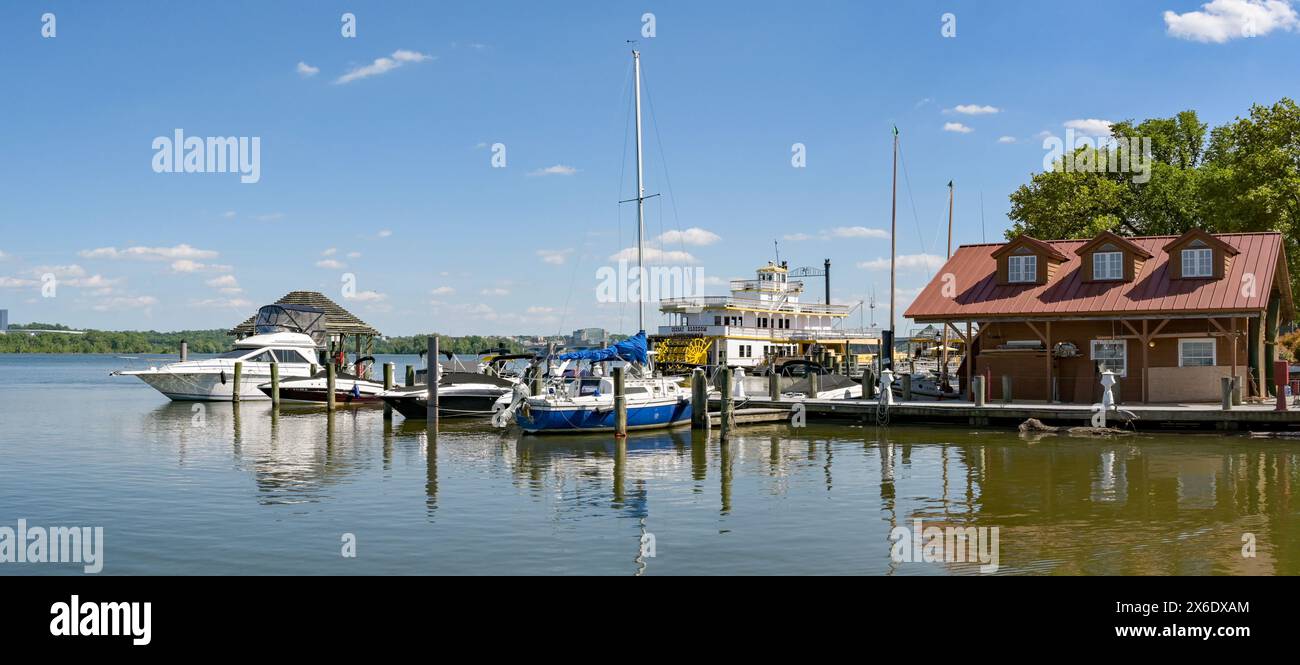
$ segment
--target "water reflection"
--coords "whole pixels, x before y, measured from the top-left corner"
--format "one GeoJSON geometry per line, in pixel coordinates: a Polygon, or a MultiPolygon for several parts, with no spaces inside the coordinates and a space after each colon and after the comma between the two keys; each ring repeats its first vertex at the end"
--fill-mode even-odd
{"type": "MultiPolygon", "coordinates": [[[[847,572],[882,574],[968,574],[973,568],[959,564],[923,568],[889,561],[889,529],[921,519],[929,526],[999,527],[1003,573],[1098,574],[1300,574],[1300,526],[1295,518],[1291,491],[1299,479],[1295,445],[1213,435],[1153,436],[1108,440],[1056,438],[1023,439],[1009,433],[927,428],[746,428],[721,441],[717,434],[684,430],[631,434],[624,442],[608,437],[541,437],[485,431],[481,423],[445,422],[437,433],[417,421],[384,421],[380,410],[275,409],[256,401],[240,405],[167,403],[139,415],[138,426],[156,446],[165,446],[178,469],[218,454],[253,480],[252,499],[263,505],[321,504],[340,500],[343,486],[378,477],[388,482],[408,468],[424,466],[423,511],[428,524],[442,513],[463,522],[466,491],[475,496],[515,488],[505,500],[544,508],[542,518],[564,530],[614,518],[593,536],[636,575],[660,569],[658,560],[643,553],[645,535],[688,529],[693,539],[738,538],[749,544],[791,538],[784,546],[852,550],[858,559],[847,572]],[[1243,535],[1255,535],[1256,557],[1241,556],[1243,535]],[[764,521],[773,515],[783,518],[779,526],[764,521]]],[[[678,540],[666,551],[692,551],[678,540]]]]}

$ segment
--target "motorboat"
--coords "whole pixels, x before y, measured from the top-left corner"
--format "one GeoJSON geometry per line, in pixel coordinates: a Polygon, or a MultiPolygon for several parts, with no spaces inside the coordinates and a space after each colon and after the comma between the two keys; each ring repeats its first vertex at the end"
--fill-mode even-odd
{"type": "Polygon", "coordinates": [[[231,350],[203,360],[183,360],[159,367],[152,366],[144,370],[118,370],[111,375],[135,376],[172,400],[183,401],[232,401],[234,397],[235,363],[241,363],[239,400],[257,400],[270,399],[258,387],[270,380],[271,365],[278,362],[280,378],[290,379],[311,377],[317,365],[317,354],[325,337],[325,312],[320,308],[302,305],[276,304],[260,308],[255,319],[254,335],[236,341],[231,350]]]}
{"type": "MultiPolygon", "coordinates": [[[[374,361],[373,357],[366,356],[356,362],[357,373],[338,372],[335,376],[334,391],[336,405],[354,405],[377,404],[381,402],[379,395],[385,391],[384,384],[366,378],[370,373],[366,370],[374,361]]],[[[319,404],[328,402],[328,369],[317,372],[309,377],[279,382],[279,392],[281,401],[291,403],[312,403],[319,404]]],[[[272,395],[273,389],[269,382],[258,386],[259,390],[268,397],[272,395]]]]}
{"type": "MultiPolygon", "coordinates": [[[[483,361],[479,364],[480,372],[446,370],[438,364],[438,393],[439,417],[485,417],[493,414],[496,403],[504,396],[510,395],[523,376],[510,365],[515,361],[535,358],[530,354],[517,354],[501,353],[483,361]]],[[[427,384],[419,383],[413,386],[399,388],[379,393],[379,398],[408,419],[425,419],[427,415],[427,384]]],[[[419,375],[427,377],[427,369],[419,375]]]]}
{"type": "Polygon", "coordinates": [[[316,344],[310,335],[290,332],[278,332],[251,336],[235,342],[233,349],[209,359],[181,361],[142,370],[120,370],[112,373],[121,376],[135,376],[172,400],[183,401],[233,401],[235,364],[242,363],[239,398],[243,400],[269,399],[258,387],[270,381],[271,363],[278,363],[280,377],[289,379],[310,377],[316,362],[316,344]]]}

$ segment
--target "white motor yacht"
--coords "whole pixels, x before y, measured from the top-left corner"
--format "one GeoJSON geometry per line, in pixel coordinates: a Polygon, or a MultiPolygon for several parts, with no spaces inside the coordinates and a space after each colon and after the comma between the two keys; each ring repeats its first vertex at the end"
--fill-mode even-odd
{"type": "Polygon", "coordinates": [[[258,386],[270,382],[270,363],[278,362],[281,379],[310,378],[315,363],[316,343],[308,334],[289,332],[278,332],[251,336],[235,342],[233,349],[209,359],[182,361],[143,370],[123,370],[112,373],[116,375],[137,377],[172,400],[183,401],[233,401],[235,362],[241,362],[240,400],[265,400],[270,398],[260,390],[258,386]]]}

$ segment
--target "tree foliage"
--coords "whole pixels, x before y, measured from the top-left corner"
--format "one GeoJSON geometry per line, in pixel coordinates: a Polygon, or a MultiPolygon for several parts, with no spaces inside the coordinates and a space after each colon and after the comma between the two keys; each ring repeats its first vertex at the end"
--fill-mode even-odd
{"type": "MultiPolygon", "coordinates": [[[[1041,239],[1089,238],[1106,229],[1124,235],[1176,235],[1196,227],[1212,232],[1278,231],[1284,235],[1288,262],[1295,280],[1300,271],[1294,269],[1300,259],[1300,108],[1292,99],[1284,98],[1271,106],[1252,105],[1248,115],[1208,131],[1194,110],[1183,111],[1172,117],[1114,123],[1111,134],[1117,139],[1149,137],[1152,162],[1150,179],[1144,183],[1135,182],[1132,173],[1056,169],[1036,174],[1011,195],[1009,239],[1023,233],[1041,239]]],[[[1085,146],[1072,154],[1077,158],[1105,159],[1110,147],[1090,148],[1085,146]]]]}

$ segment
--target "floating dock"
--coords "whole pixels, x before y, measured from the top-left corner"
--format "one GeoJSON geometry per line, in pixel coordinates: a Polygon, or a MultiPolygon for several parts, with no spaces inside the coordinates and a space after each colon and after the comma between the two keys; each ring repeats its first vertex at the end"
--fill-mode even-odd
{"type": "MultiPolygon", "coordinates": [[[[1061,425],[1091,425],[1095,407],[1088,405],[1021,402],[976,404],[968,401],[907,401],[882,408],[875,400],[835,399],[774,400],[762,397],[737,399],[733,403],[735,424],[785,421],[790,423],[795,405],[801,404],[807,422],[846,422],[880,424],[948,424],[1016,426],[1030,418],[1061,425]]],[[[1277,411],[1275,404],[1243,404],[1224,411],[1220,404],[1196,404],[1120,405],[1108,414],[1107,423],[1113,427],[1130,427],[1142,432],[1175,429],[1208,429],[1231,430],[1300,428],[1300,406],[1288,411],[1277,411]]],[[[709,400],[711,422],[716,425],[719,421],[720,400],[714,397],[709,400]]]]}

